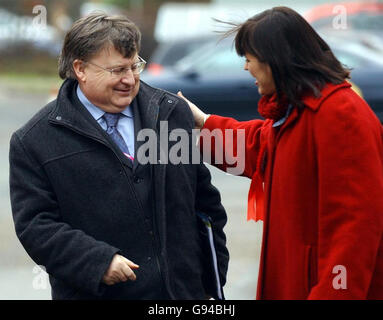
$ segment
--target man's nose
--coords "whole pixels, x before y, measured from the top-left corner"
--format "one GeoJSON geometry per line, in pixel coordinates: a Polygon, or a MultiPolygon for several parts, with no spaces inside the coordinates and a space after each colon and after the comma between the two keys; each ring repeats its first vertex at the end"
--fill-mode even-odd
{"type": "Polygon", "coordinates": [[[135,76],[132,71],[133,70],[127,70],[125,74],[121,77],[121,82],[128,85],[134,85],[136,81],[135,76]]]}

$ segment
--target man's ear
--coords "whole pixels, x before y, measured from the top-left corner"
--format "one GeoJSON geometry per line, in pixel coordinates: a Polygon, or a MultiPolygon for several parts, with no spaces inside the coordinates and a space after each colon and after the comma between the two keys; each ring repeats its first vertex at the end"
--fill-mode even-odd
{"type": "Polygon", "coordinates": [[[85,63],[82,61],[78,59],[75,59],[73,62],[72,66],[77,79],[80,82],[86,82],[86,78],[85,67],[85,63]]]}

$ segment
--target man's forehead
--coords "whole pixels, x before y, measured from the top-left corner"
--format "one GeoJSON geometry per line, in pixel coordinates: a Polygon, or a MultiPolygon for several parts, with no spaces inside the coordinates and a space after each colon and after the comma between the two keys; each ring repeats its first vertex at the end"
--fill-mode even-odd
{"type": "Polygon", "coordinates": [[[137,52],[133,52],[133,53],[130,57],[126,57],[113,46],[109,45],[100,50],[94,57],[94,59],[108,61],[108,63],[119,63],[117,62],[124,63],[128,63],[133,62],[137,59],[138,55],[138,53],[137,52]]]}

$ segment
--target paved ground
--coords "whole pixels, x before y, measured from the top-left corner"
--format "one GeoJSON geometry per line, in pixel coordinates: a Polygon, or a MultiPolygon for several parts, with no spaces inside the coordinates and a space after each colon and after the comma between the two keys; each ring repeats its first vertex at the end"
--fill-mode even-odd
{"type": "MultiPolygon", "coordinates": [[[[8,173],[9,167],[8,162],[9,140],[12,132],[20,126],[36,112],[47,101],[47,95],[43,93],[20,92],[0,82],[0,258],[0,299],[37,299],[50,299],[50,289],[46,282],[45,274],[38,270],[35,264],[25,252],[15,235],[9,200],[8,173]]],[[[210,166],[213,178],[213,182],[221,191],[223,203],[227,210],[229,219],[226,229],[227,239],[231,257],[229,268],[228,279],[225,291],[227,299],[254,299],[256,291],[256,283],[257,279],[262,229],[262,222],[246,222],[246,207],[247,193],[250,183],[248,179],[228,175],[210,166]]]]}

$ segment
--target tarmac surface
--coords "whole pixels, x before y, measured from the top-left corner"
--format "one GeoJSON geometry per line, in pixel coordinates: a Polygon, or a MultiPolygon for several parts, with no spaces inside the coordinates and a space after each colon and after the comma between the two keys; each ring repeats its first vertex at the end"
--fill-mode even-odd
{"type": "MultiPolygon", "coordinates": [[[[12,133],[22,125],[46,103],[48,98],[48,93],[41,92],[35,93],[16,90],[1,81],[0,86],[0,233],[0,300],[44,300],[51,299],[50,288],[46,273],[38,268],[22,247],[15,234],[9,198],[9,165],[8,161],[9,141],[12,133]]],[[[262,222],[246,221],[246,212],[247,196],[250,180],[246,178],[232,176],[209,166],[213,179],[213,183],[221,192],[222,202],[228,212],[228,222],[225,229],[230,256],[229,268],[226,285],[224,289],[226,298],[232,300],[250,300],[255,299],[257,283],[260,250],[262,235],[262,222]]]]}

